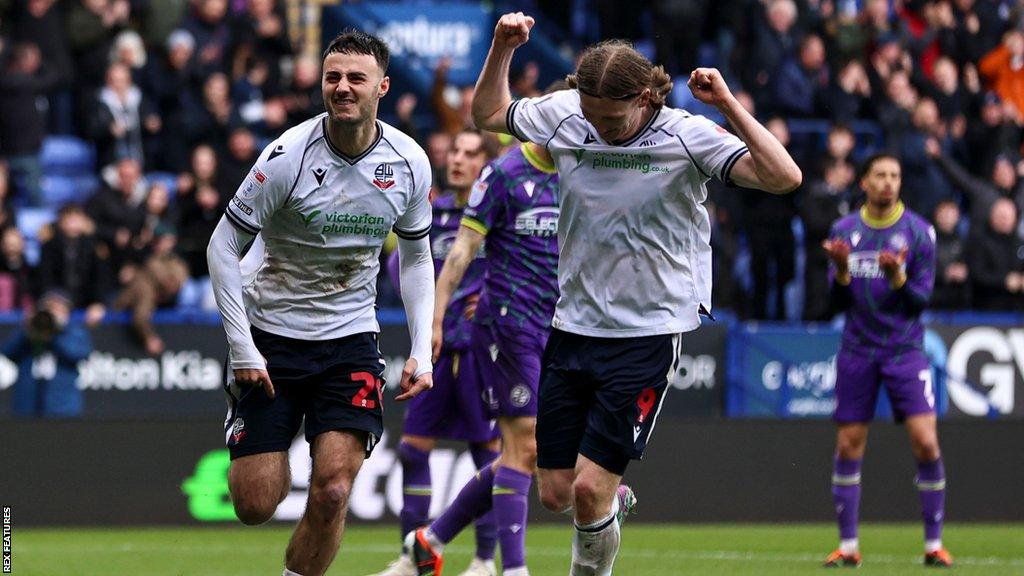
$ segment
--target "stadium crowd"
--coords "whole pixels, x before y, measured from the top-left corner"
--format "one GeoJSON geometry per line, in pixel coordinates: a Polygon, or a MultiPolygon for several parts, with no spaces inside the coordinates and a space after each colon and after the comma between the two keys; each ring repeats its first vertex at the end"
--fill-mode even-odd
{"type": "MultiPolygon", "coordinates": [[[[786,285],[801,283],[803,319],[828,321],[828,259],[821,246],[832,222],[858,206],[857,163],[874,150],[890,149],[903,161],[903,197],[909,207],[934,221],[939,248],[934,308],[1024,311],[1024,161],[1020,160],[1024,114],[1024,2],[1011,0],[606,0],[521,2],[561,29],[567,54],[598,38],[632,38],[674,76],[686,76],[696,64],[717,66],[745,103],[790,150],[803,169],[804,183],[794,195],[770,196],[709,183],[715,265],[715,304],[748,318],[779,319],[795,316],[786,285]]],[[[214,308],[204,251],[225,206],[266,143],[294,125],[322,111],[318,55],[302,54],[290,37],[281,0],[0,0],[0,310],[21,310],[45,291],[60,287],[93,323],[108,310],[132,310],[135,330],[148,352],[158,354],[163,344],[148,320],[158,306],[214,308]],[[58,204],[44,184],[42,153],[46,138],[72,135],[94,145],[95,161],[58,204]],[[53,211],[56,221],[28,230],[23,215],[38,209],[53,211]],[[26,234],[40,246],[36,253],[27,250],[26,234]]],[[[443,189],[445,155],[453,134],[471,122],[472,86],[447,86],[447,65],[440,65],[427,104],[396,86],[394,115],[384,117],[419,140],[433,164],[436,188],[443,189]]],[[[539,66],[523,62],[514,73],[512,90],[518,96],[538,95],[539,66]]],[[[675,104],[689,108],[683,82],[676,82],[675,104]]],[[[382,304],[397,302],[388,282],[380,282],[382,304]]]]}

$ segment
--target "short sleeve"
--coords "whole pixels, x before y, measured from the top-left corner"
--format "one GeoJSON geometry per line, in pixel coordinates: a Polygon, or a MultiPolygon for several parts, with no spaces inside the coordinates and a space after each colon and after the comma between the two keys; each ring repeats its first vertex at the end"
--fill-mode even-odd
{"type": "Polygon", "coordinates": [[[282,153],[283,147],[279,142],[273,142],[266,148],[239,187],[225,210],[225,215],[235,227],[250,234],[256,235],[279,207],[283,204],[295,183],[290,161],[302,161],[288,158],[288,153],[282,153]]]}
{"type": "Polygon", "coordinates": [[[569,99],[577,97],[575,91],[569,90],[564,90],[536,98],[524,98],[513,102],[509,107],[506,113],[506,128],[509,133],[521,141],[545,145],[551,138],[560,124],[573,113],[569,107],[569,99]]]}
{"type": "Polygon", "coordinates": [[[463,212],[461,224],[484,235],[498,222],[505,212],[507,189],[500,172],[492,166],[486,166],[474,184],[466,207],[463,212]]]}
{"type": "Polygon", "coordinates": [[[685,120],[679,136],[690,159],[705,178],[716,177],[725,184],[731,184],[730,174],[734,165],[748,150],[743,141],[717,124],[703,116],[691,116],[685,120]]]}
{"type": "Polygon", "coordinates": [[[411,158],[410,167],[413,179],[411,197],[405,212],[398,219],[394,227],[394,231],[399,238],[406,240],[416,240],[426,237],[430,232],[432,221],[432,213],[429,196],[431,181],[431,170],[425,155],[421,153],[411,158]]]}

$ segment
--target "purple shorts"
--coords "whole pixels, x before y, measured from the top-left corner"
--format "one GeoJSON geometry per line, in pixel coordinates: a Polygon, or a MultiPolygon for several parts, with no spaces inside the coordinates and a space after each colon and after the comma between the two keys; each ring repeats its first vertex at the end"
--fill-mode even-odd
{"type": "Polygon", "coordinates": [[[500,430],[488,414],[481,386],[473,376],[471,351],[447,354],[443,352],[434,367],[433,378],[433,388],[410,400],[406,410],[403,432],[410,435],[475,442],[486,442],[500,437],[500,430]]]}
{"type": "Polygon", "coordinates": [[[934,392],[932,386],[932,375],[927,357],[922,350],[911,350],[890,354],[851,350],[842,347],[837,357],[837,374],[835,390],[836,402],[834,420],[841,423],[868,422],[873,419],[880,386],[884,385],[892,406],[896,421],[901,422],[911,416],[935,412],[934,392]]]}
{"type": "Polygon", "coordinates": [[[527,330],[505,325],[472,323],[470,346],[474,376],[481,382],[490,417],[536,417],[542,356],[548,337],[548,332],[539,333],[534,330],[527,330]]]}

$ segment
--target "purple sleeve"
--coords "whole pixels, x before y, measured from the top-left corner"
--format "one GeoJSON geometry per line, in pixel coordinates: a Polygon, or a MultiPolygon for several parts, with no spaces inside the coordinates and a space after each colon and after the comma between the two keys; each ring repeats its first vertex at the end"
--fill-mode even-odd
{"type": "Polygon", "coordinates": [[[397,247],[389,254],[387,261],[387,273],[397,295],[401,293],[400,279],[399,252],[397,247]]]}
{"type": "Polygon", "coordinates": [[[935,235],[934,230],[931,226],[923,225],[923,229],[918,230],[914,245],[908,254],[906,266],[907,280],[898,292],[906,304],[915,310],[923,310],[930,298],[933,290],[935,277],[935,235]]]}

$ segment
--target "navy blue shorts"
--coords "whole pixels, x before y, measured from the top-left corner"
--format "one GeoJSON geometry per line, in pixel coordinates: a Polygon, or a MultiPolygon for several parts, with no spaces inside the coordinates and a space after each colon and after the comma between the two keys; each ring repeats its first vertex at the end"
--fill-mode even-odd
{"type": "Polygon", "coordinates": [[[225,427],[226,442],[232,460],[242,456],[268,452],[287,451],[305,419],[305,437],[311,445],[316,436],[331,430],[353,430],[367,433],[366,455],[370,453],[383,432],[382,410],[384,362],[379,351],[376,333],[362,333],[325,341],[310,341],[291,339],[266,332],[253,327],[252,332],[256,347],[267,360],[268,373],[275,389],[276,398],[270,399],[261,387],[240,386],[234,382],[233,371],[227,370],[225,389],[228,396],[228,411],[225,427]]]}
{"type": "Polygon", "coordinates": [[[578,454],[582,454],[611,472],[622,476],[630,460],[641,459],[650,437],[667,390],[669,372],[677,365],[681,338],[677,334],[624,338],[598,338],[553,330],[544,352],[540,384],[537,428],[538,466],[545,469],[569,469],[575,467],[578,454]]]}

